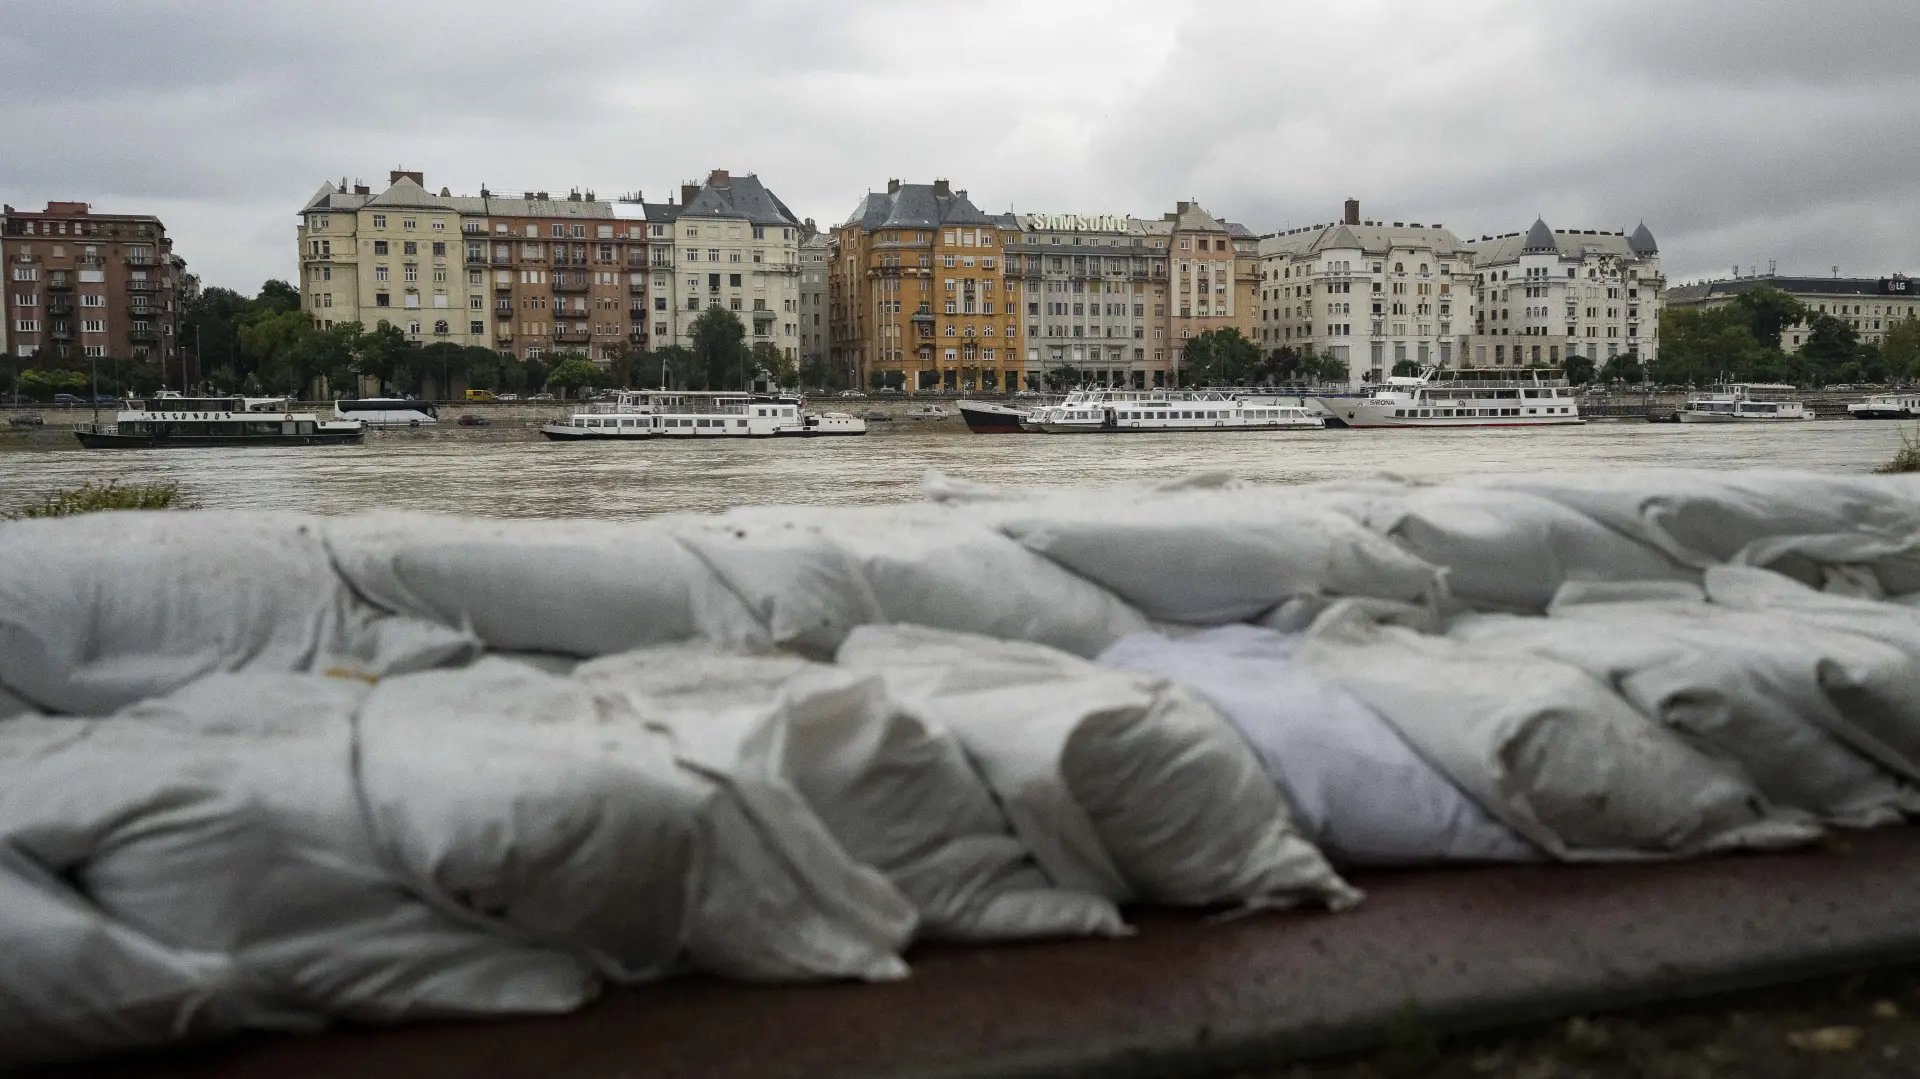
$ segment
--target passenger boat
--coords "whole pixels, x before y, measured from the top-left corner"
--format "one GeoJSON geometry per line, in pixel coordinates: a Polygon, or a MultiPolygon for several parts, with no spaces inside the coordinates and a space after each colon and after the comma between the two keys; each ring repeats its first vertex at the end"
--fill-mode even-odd
{"type": "Polygon", "coordinates": [[[967,400],[957,402],[958,412],[970,431],[977,433],[1021,433],[1023,429],[1020,423],[1026,412],[1002,403],[967,400]]]}
{"type": "Polygon", "coordinates": [[[1428,366],[1418,376],[1389,376],[1382,387],[1360,397],[1323,396],[1311,399],[1327,413],[1329,425],[1358,428],[1414,428],[1429,429],[1554,426],[1584,423],[1573,390],[1561,371],[1546,369],[1440,369],[1428,366]]]}
{"type": "Polygon", "coordinates": [[[921,404],[909,408],[905,414],[907,418],[917,420],[936,420],[948,418],[951,414],[947,410],[936,404],[921,404]]]}
{"type": "Polygon", "coordinates": [[[557,441],[726,438],[731,437],[803,437],[865,435],[866,422],[841,412],[816,413],[804,411],[801,398],[740,392],[650,391],[616,391],[611,401],[571,415],[565,423],[548,424],[539,428],[548,439],[557,441]]]}
{"type": "Polygon", "coordinates": [[[1850,417],[1858,419],[1909,419],[1920,418],[1920,391],[1906,391],[1908,392],[1871,395],[1865,401],[1848,404],[1847,410],[1850,417]]]}
{"type": "Polygon", "coordinates": [[[437,423],[437,407],[431,403],[410,398],[390,399],[344,399],[334,401],[333,406],[336,419],[343,420],[357,419],[372,427],[433,425],[437,423]]]}
{"type": "Polygon", "coordinates": [[[1680,423],[1706,423],[1809,420],[1816,417],[1799,401],[1761,400],[1752,395],[1757,391],[1792,391],[1794,386],[1753,384],[1731,386],[1726,393],[1705,394],[1688,399],[1684,407],[1672,415],[1680,423]]]}
{"type": "Polygon", "coordinates": [[[358,444],[363,441],[366,425],[358,420],[322,421],[315,413],[289,411],[287,398],[249,398],[243,397],[187,398],[175,392],[162,391],[146,402],[130,401],[117,414],[114,424],[83,424],[75,427],[76,438],[87,448],[175,448],[217,446],[258,446],[358,444]]]}
{"type": "Polygon", "coordinates": [[[1215,391],[1087,389],[1070,393],[1061,403],[1036,407],[1022,419],[1023,431],[1054,434],[1189,431],[1212,432],[1292,430],[1320,430],[1326,425],[1323,417],[1305,405],[1285,405],[1273,400],[1234,396],[1215,391]]]}

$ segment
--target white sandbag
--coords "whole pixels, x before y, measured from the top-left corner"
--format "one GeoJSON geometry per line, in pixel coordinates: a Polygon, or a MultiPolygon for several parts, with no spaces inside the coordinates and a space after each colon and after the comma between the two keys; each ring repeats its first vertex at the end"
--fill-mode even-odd
{"type": "Polygon", "coordinates": [[[856,625],[903,622],[1014,639],[1033,640],[1089,657],[1124,634],[1145,629],[1145,619],[1106,589],[1075,575],[957,512],[937,506],[884,506],[824,509],[800,507],[746,508],[713,517],[672,518],[666,524],[740,595],[780,643],[826,657],[856,625]]]}
{"type": "Polygon", "coordinates": [[[598,983],[590,969],[561,952],[528,947],[449,921],[389,874],[368,835],[352,779],[352,711],[367,686],[358,680],[301,675],[215,675],[110,719],[19,719],[0,725],[0,843],[16,884],[24,880],[38,895],[33,906],[0,905],[0,937],[35,936],[4,954],[38,956],[31,967],[0,963],[1,1027],[25,1022],[24,1043],[64,1055],[240,1028],[314,1029],[335,1016],[360,1019],[560,1012],[590,1000],[598,983]]]}
{"type": "Polygon", "coordinates": [[[143,698],[164,694],[206,674],[230,671],[322,672],[337,667],[375,676],[465,659],[476,643],[463,632],[387,615],[355,599],[334,575],[314,519],[297,513],[209,512],[108,513],[0,523],[0,684],[46,712],[101,715],[143,698]]]}
{"type": "Polygon", "coordinates": [[[4,687],[0,687],[0,721],[19,716],[28,716],[41,714],[30,703],[7,691],[4,687]]]}
{"type": "Polygon", "coordinates": [[[1284,601],[1300,596],[1366,596],[1432,604],[1443,591],[1442,572],[1335,510],[1303,500],[1289,488],[1227,487],[1160,491],[1126,489],[1063,491],[1044,497],[981,499],[954,503],[956,507],[1060,565],[1113,591],[1148,617],[1169,622],[1210,625],[1254,619],[1284,601]]]}
{"type": "Polygon", "coordinates": [[[730,642],[753,642],[765,634],[732,592],[664,529],[654,524],[572,520],[509,521],[408,512],[386,512],[327,519],[323,535],[336,568],[358,594],[383,609],[471,630],[492,649],[589,657],[698,637],[730,642]]]}
{"type": "Polygon", "coordinates": [[[1450,595],[1476,609],[1541,613],[1562,585],[1570,581],[1699,581],[1699,570],[1675,562],[1650,544],[1630,537],[1557,502],[1528,492],[1452,484],[1393,484],[1352,481],[1311,486],[1299,492],[1303,498],[1338,507],[1424,561],[1447,569],[1450,595]]]}
{"type": "Polygon", "coordinates": [[[1488,478],[1487,485],[1533,493],[1570,507],[1625,535],[1649,543],[1678,562],[1700,569],[1742,558],[1750,564],[1776,566],[1815,587],[1823,583],[1823,567],[1840,563],[1862,564],[1874,574],[1883,595],[1920,590],[1920,477],[1870,476],[1754,470],[1622,469],[1588,473],[1539,473],[1488,478]]]}
{"type": "Polygon", "coordinates": [[[599,692],[619,694],[647,724],[670,731],[678,752],[723,770],[748,753],[751,738],[766,741],[775,771],[801,795],[851,857],[879,869],[915,905],[922,937],[962,940],[1000,940],[1052,936],[1114,935],[1125,930],[1117,909],[1104,898],[1052,887],[1022,846],[951,732],[936,729],[889,698],[880,679],[787,656],[751,656],[705,646],[672,646],[609,657],[583,665],[576,676],[599,692]]]}
{"type": "Polygon", "coordinates": [[[1300,828],[1338,866],[1400,865],[1452,860],[1523,861],[1541,857],[1534,847],[1484,811],[1409,747],[1397,731],[1348,693],[1291,662],[1300,637],[1248,626],[1225,626],[1174,640],[1155,634],[1134,635],[1119,642],[1099,658],[1103,665],[1164,677],[1199,694],[1242,733],[1285,794],[1300,828]]]}
{"type": "Polygon", "coordinates": [[[1393,724],[1419,752],[1490,812],[1537,845],[1563,860],[1593,860],[1684,855],[1737,847],[1776,848],[1807,841],[1820,834],[1813,825],[1783,819],[1733,771],[1689,746],[1576,667],[1522,652],[1484,648],[1372,622],[1338,604],[1315,623],[1296,655],[1297,662],[1337,682],[1393,724]]]}
{"type": "Polygon", "coordinates": [[[890,692],[920,713],[954,732],[1005,810],[1014,829],[1057,885],[1114,899],[1184,904],[1241,903],[1273,906],[1313,900],[1338,909],[1360,898],[1294,829],[1279,791],[1241,738],[1201,700],[1162,679],[1106,669],[1044,646],[906,626],[860,628],[840,648],[840,665],[883,675],[890,692]]]}
{"type": "Polygon", "coordinates": [[[1835,712],[1817,677],[1820,661],[1789,621],[1762,628],[1708,607],[1703,600],[1692,604],[1670,602],[1555,603],[1553,618],[1481,616],[1458,619],[1450,631],[1452,638],[1494,650],[1529,652],[1576,666],[1610,687],[1646,715],[1674,729],[1706,753],[1736,766],[1747,781],[1774,803],[1803,810],[1824,822],[1861,828],[1894,822],[1920,808],[1920,796],[1829,732],[1840,720],[1833,714],[1824,725],[1817,717],[1835,712]],[[1792,632],[1786,640],[1769,641],[1755,629],[1792,632]]]}
{"type": "Polygon", "coordinates": [[[384,680],[361,710],[361,777],[372,824],[394,863],[441,908],[532,940],[576,950],[611,977],[631,982],[656,977],[682,966],[758,980],[830,977],[895,978],[906,972],[897,952],[912,937],[913,909],[878,872],[849,860],[806,805],[751,755],[723,769],[688,760],[616,696],[509,662],[487,660],[468,668],[384,680]]]}

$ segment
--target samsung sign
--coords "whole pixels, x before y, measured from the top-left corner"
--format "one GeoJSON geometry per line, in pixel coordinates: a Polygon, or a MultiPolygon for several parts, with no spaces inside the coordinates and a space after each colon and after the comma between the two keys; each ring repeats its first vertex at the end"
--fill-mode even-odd
{"type": "Polygon", "coordinates": [[[1125,216],[1105,215],[1054,215],[1039,214],[1028,216],[1027,227],[1029,231],[1102,232],[1123,232],[1128,230],[1128,220],[1125,216]]]}

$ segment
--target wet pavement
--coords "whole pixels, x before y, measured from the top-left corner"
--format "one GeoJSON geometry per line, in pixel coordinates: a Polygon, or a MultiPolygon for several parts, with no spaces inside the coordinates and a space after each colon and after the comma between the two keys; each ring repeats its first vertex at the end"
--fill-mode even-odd
{"type": "MultiPolygon", "coordinates": [[[[1140,934],[1123,940],[917,950],[911,979],[894,984],[756,987],[693,979],[613,992],[581,1013],[560,1018],[349,1029],[318,1037],[256,1037],[135,1065],[127,1060],[63,1074],[252,1079],[334,1076],[636,1077],[1205,1075],[1360,1077],[1391,1074],[1574,1075],[1496,1041],[1447,1057],[1436,1048],[1439,1038],[1920,961],[1920,830],[1901,828],[1840,837],[1810,850],[1659,865],[1499,867],[1356,874],[1370,898],[1349,913],[1289,912],[1223,920],[1182,912],[1133,912],[1140,934]],[[1384,1046],[1389,1055],[1301,1071],[1286,1062],[1384,1046]],[[1391,1053],[1414,1054],[1399,1072],[1391,1053]]],[[[1567,1067],[1597,1065],[1574,1038],[1567,1067]]],[[[1779,1043],[1782,1061],[1815,1058],[1779,1043]]],[[[1561,1044],[1566,1027],[1530,1036],[1561,1044]]],[[[1636,1045],[1628,1025],[1605,1036],[1636,1045]]]]}

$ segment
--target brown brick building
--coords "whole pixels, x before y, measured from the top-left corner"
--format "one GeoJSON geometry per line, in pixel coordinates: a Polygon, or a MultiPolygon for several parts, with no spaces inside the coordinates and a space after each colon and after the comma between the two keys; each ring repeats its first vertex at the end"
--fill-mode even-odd
{"type": "Polygon", "coordinates": [[[178,382],[181,354],[176,334],[179,302],[184,298],[185,262],[175,256],[161,220],[151,215],[94,213],[86,202],[50,202],[44,211],[20,211],[9,205],[0,210],[0,258],[5,274],[4,325],[0,327],[0,346],[18,362],[43,355],[70,360],[89,358],[151,359],[161,364],[169,382],[178,382]]]}

